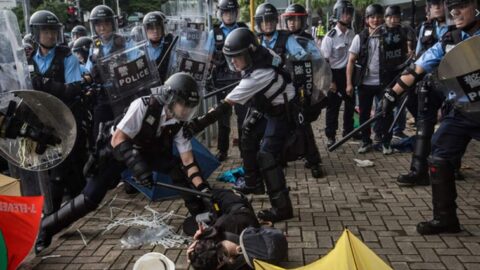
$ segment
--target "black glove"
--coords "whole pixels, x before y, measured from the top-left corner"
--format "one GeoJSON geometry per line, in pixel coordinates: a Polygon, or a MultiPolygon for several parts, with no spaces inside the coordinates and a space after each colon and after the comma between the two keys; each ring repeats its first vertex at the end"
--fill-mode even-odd
{"type": "Polygon", "coordinates": [[[214,109],[207,113],[201,116],[195,118],[190,121],[183,126],[184,130],[183,134],[185,138],[189,139],[190,138],[210,125],[216,122],[220,117],[226,113],[231,109],[231,105],[227,103],[222,101],[221,103],[217,105],[214,109]]]}
{"type": "Polygon", "coordinates": [[[193,119],[188,122],[184,123],[183,128],[183,135],[186,139],[190,140],[193,136],[201,130],[201,124],[198,118],[198,117],[193,119]]]}
{"type": "Polygon", "coordinates": [[[385,116],[392,113],[395,106],[396,106],[398,99],[398,95],[392,88],[388,88],[385,92],[382,101],[382,112],[383,116],[385,116]]]}
{"type": "Polygon", "coordinates": [[[18,137],[24,137],[29,138],[37,143],[36,147],[35,152],[40,155],[44,153],[48,145],[55,145],[61,143],[61,139],[54,135],[54,129],[50,127],[44,125],[40,123],[36,125],[33,125],[15,118],[13,117],[6,120],[5,137],[9,138],[14,139],[18,137]]]}

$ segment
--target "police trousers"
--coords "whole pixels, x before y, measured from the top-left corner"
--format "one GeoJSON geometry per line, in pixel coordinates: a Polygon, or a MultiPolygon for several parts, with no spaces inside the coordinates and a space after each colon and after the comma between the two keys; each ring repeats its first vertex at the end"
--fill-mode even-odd
{"type": "Polygon", "coordinates": [[[325,135],[329,138],[334,138],[336,134],[338,127],[338,118],[341,105],[342,101],[344,101],[343,129],[343,135],[345,135],[352,131],[354,126],[354,122],[353,118],[355,106],[355,102],[354,98],[347,95],[346,92],[346,68],[340,69],[332,69],[332,78],[336,85],[337,89],[336,93],[329,91],[327,95],[328,101],[326,113],[326,122],[325,135]]]}

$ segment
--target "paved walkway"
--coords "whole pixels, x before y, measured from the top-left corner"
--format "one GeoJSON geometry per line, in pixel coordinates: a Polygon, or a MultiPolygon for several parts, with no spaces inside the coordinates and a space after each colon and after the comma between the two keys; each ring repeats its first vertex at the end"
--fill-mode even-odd
{"type": "MultiPolygon", "coordinates": [[[[318,131],[325,119],[318,121],[315,129],[323,160],[323,167],[327,176],[320,179],[312,178],[309,170],[305,169],[302,162],[291,163],[286,170],[287,181],[292,190],[291,194],[296,216],[288,221],[274,225],[288,233],[289,256],[281,266],[298,267],[318,259],[331,249],[346,226],[395,269],[480,269],[480,180],[480,143],[471,143],[463,161],[463,172],[468,180],[458,183],[458,215],[465,231],[458,234],[433,236],[420,236],[415,232],[417,222],[432,218],[430,187],[401,188],[394,182],[399,172],[406,172],[409,166],[410,154],[397,154],[385,156],[378,152],[361,155],[356,155],[357,143],[348,143],[332,153],[327,152],[322,132],[318,131]],[[353,158],[373,160],[375,167],[363,168],[355,166],[353,158]]],[[[166,249],[160,246],[145,246],[135,249],[123,249],[119,241],[129,229],[121,227],[107,233],[101,234],[110,216],[111,206],[138,213],[146,213],[144,206],[150,203],[141,195],[127,196],[119,186],[108,194],[108,202],[115,196],[115,200],[79,221],[61,234],[43,256],[53,255],[44,259],[31,257],[23,269],[132,269],[134,262],[142,255],[151,251],[162,252],[176,263],[176,269],[188,269],[185,249],[166,249]]],[[[183,216],[188,212],[179,199],[149,204],[158,211],[172,211],[183,216]]],[[[222,171],[240,166],[239,152],[235,149],[228,160],[212,175],[210,181],[216,187],[226,186],[213,180],[222,171]]],[[[256,210],[269,206],[267,196],[255,196],[252,204],[256,210]]],[[[171,224],[180,230],[181,218],[171,220],[171,224]]],[[[127,216],[128,212],[114,211],[114,216],[127,216]]]]}

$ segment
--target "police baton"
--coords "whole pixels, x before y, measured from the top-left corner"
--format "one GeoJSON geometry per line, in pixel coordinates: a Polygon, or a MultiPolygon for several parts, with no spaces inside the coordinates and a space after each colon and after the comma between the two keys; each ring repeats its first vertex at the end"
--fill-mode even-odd
{"type": "Polygon", "coordinates": [[[205,95],[204,96],[203,98],[208,98],[215,95],[228,89],[236,86],[240,83],[240,79],[239,81],[237,81],[231,84],[216,90],[205,95]]]}
{"type": "Polygon", "coordinates": [[[178,40],[180,38],[177,36],[175,36],[169,47],[167,49],[164,55],[161,60],[157,66],[157,69],[159,69],[168,55],[169,55],[174,46],[178,40]]]}
{"type": "Polygon", "coordinates": [[[393,121],[389,129],[388,133],[392,133],[395,125],[398,121],[400,119],[401,115],[403,112],[405,108],[408,101],[408,95],[406,95],[406,96],[403,100],[401,105],[397,112],[393,121]]]}
{"type": "Polygon", "coordinates": [[[207,193],[201,192],[200,191],[189,188],[182,187],[170,184],[159,182],[155,182],[154,185],[161,187],[170,189],[175,190],[180,192],[198,196],[203,197],[210,199],[212,198],[212,194],[211,193],[207,193]]]}
{"type": "Polygon", "coordinates": [[[383,115],[382,113],[378,113],[378,114],[371,118],[361,125],[356,129],[352,131],[345,136],[337,142],[328,148],[328,151],[331,152],[335,150],[340,146],[342,145],[351,138],[358,133],[363,130],[367,127],[373,122],[377,120],[381,117],[383,117],[383,115]]]}

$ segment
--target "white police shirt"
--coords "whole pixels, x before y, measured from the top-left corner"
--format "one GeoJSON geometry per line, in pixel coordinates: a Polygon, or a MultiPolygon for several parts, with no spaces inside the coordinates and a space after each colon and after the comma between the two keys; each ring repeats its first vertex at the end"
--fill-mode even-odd
{"type": "Polygon", "coordinates": [[[329,62],[332,69],[341,69],[346,67],[348,61],[350,44],[351,45],[354,38],[355,34],[353,30],[347,29],[344,34],[337,25],[334,29],[329,32],[323,39],[321,45],[321,50],[322,54],[329,62]],[[335,35],[330,36],[331,31],[335,31],[335,35]]]}
{"type": "MultiPolygon", "coordinates": [[[[235,103],[243,105],[253,98],[255,94],[262,90],[264,88],[275,78],[276,72],[273,68],[262,68],[254,70],[248,77],[242,79],[237,87],[236,87],[227,95],[225,99],[229,100],[235,103]]],[[[283,78],[279,73],[278,79],[270,88],[265,94],[267,98],[271,97],[283,84],[283,78]]],[[[295,91],[293,85],[291,84],[287,84],[284,91],[287,95],[288,101],[292,100],[295,95],[295,91]]],[[[284,104],[284,100],[283,93],[282,93],[275,97],[271,103],[273,106],[277,105],[284,104]]]]}
{"type": "MultiPolygon", "coordinates": [[[[127,135],[128,137],[133,138],[140,132],[144,118],[146,114],[148,106],[148,97],[141,97],[132,102],[129,107],[125,115],[122,119],[117,125],[117,129],[119,129],[127,135]]],[[[184,153],[192,150],[191,141],[183,136],[183,126],[177,133],[174,137],[174,143],[177,148],[179,153],[184,153]]],[[[167,119],[166,111],[164,106],[161,114],[160,123],[157,130],[156,135],[158,138],[161,135],[162,127],[175,124],[179,122],[177,119],[173,118],[167,119]]]]}
{"type": "MultiPolygon", "coordinates": [[[[363,85],[376,86],[380,85],[380,57],[379,59],[380,51],[380,41],[379,37],[370,37],[368,40],[369,44],[368,45],[368,56],[367,63],[368,69],[366,72],[362,82],[363,85]]],[[[358,56],[360,53],[361,46],[360,41],[360,36],[357,34],[354,38],[351,46],[349,50],[352,53],[358,56]]]]}

